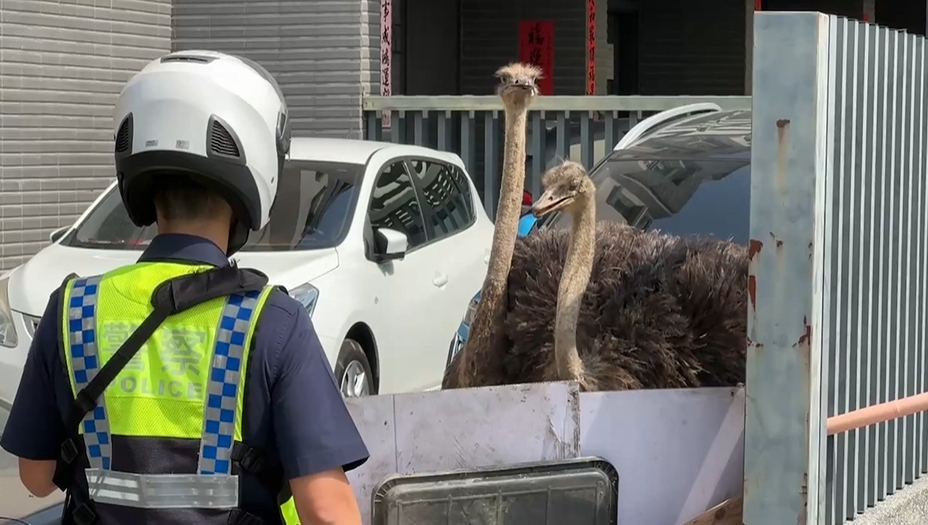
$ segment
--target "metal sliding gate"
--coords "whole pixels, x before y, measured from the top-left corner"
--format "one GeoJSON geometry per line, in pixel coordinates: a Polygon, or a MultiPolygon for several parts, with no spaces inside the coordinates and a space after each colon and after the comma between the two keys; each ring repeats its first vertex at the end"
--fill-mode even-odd
{"type": "Polygon", "coordinates": [[[785,523],[836,524],[856,516],[928,472],[928,433],[922,393],[928,391],[925,351],[928,325],[928,119],[925,75],[926,39],[865,23],[814,13],[759,13],[755,16],[753,100],[749,339],[745,441],[744,524],[781,525],[785,523]],[[851,422],[842,426],[831,425],[835,415],[851,422]]]}

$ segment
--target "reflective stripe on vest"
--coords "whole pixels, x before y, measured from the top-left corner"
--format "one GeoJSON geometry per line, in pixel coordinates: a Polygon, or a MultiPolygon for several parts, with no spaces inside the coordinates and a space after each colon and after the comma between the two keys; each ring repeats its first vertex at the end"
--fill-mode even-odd
{"type": "MultiPolygon", "coordinates": [[[[98,361],[96,327],[96,310],[99,284],[102,277],[97,276],[84,279],[77,279],[71,289],[68,299],[68,335],[70,343],[70,359],[75,389],[80,392],[95,376],[101,366],[98,361]]],[[[100,402],[91,412],[86,415],[82,423],[87,455],[91,469],[111,469],[112,452],[109,427],[105,403],[100,402]]]]}
{"type": "Polygon", "coordinates": [[[235,508],[238,503],[238,477],[226,475],[170,474],[155,475],[128,473],[109,470],[89,469],[86,472],[91,498],[96,502],[150,509],[195,508],[235,508]]]}
{"type": "MultiPolygon", "coordinates": [[[[138,474],[112,471],[111,431],[105,393],[94,410],[86,415],[81,426],[90,467],[86,472],[92,499],[99,502],[143,508],[233,508],[238,506],[238,477],[231,474],[231,453],[235,437],[241,433],[238,415],[238,396],[244,377],[243,362],[251,324],[270,289],[260,292],[232,295],[225,300],[216,332],[203,406],[202,431],[197,474],[172,475],[138,474]]],[[[91,381],[102,365],[98,352],[98,300],[101,281],[106,276],[76,279],[67,291],[67,349],[74,390],[79,391],[91,381]]]]}

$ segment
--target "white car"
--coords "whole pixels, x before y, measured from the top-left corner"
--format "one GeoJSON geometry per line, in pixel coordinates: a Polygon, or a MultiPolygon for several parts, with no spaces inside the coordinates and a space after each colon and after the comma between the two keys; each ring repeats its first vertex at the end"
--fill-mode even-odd
{"type": "MultiPolygon", "coordinates": [[[[459,156],[421,147],[358,140],[294,138],[269,225],[260,232],[253,232],[243,250],[234,256],[242,267],[254,267],[268,274],[271,283],[282,285],[307,308],[345,397],[435,389],[440,386],[447,355],[447,334],[455,330],[474,289],[480,288],[487,269],[493,227],[459,156]]],[[[52,243],[26,263],[0,277],[0,401],[13,401],[31,339],[51,292],[72,272],[84,277],[134,263],[155,232],[155,227],[138,228],[130,222],[114,182],[72,226],[53,232],[52,243]]]]}

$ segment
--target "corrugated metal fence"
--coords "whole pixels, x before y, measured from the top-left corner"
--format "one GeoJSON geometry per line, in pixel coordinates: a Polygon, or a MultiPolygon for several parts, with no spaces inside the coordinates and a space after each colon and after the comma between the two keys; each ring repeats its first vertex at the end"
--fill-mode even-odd
{"type": "Polygon", "coordinates": [[[925,83],[925,39],[877,26],[813,13],[758,13],[755,19],[754,96],[752,167],[751,263],[746,426],[744,522],[753,525],[781,525],[785,523],[836,524],[856,516],[928,471],[928,435],[924,412],[840,433],[828,432],[827,418],[928,391],[925,357],[928,296],[928,200],[925,83]]]}

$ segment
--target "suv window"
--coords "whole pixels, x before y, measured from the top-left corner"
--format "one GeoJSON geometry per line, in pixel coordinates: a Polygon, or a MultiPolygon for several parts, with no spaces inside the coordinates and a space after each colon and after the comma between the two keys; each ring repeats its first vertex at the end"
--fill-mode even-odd
{"type": "Polygon", "coordinates": [[[412,249],[426,242],[426,231],[421,209],[411,180],[406,171],[404,161],[399,161],[384,169],[378,176],[373,189],[369,211],[369,218],[372,228],[390,228],[406,234],[408,238],[408,249],[412,249]]]}
{"type": "MultiPolygon", "coordinates": [[[[750,198],[750,166],[747,160],[616,160],[614,154],[590,173],[597,190],[597,220],[624,222],[642,229],[656,229],[676,235],[707,235],[722,239],[731,239],[740,244],[747,245],[749,236],[750,198]]],[[[544,227],[570,227],[570,217],[565,213],[555,213],[543,222],[544,227]]]]}
{"type": "Polygon", "coordinates": [[[434,233],[434,240],[451,235],[466,228],[470,224],[474,217],[453,177],[451,167],[439,162],[418,159],[410,161],[416,176],[428,207],[428,214],[434,233]]]}
{"type": "MultiPolygon", "coordinates": [[[[716,163],[701,173],[697,171],[692,178],[697,181],[684,191],[688,195],[679,204],[679,208],[671,208],[662,213],[650,213],[651,221],[646,227],[678,235],[708,235],[722,239],[731,239],[738,243],[747,246],[750,235],[750,165],[739,162],[716,163]]],[[[672,180],[675,185],[683,188],[687,185],[672,180]]]]}

